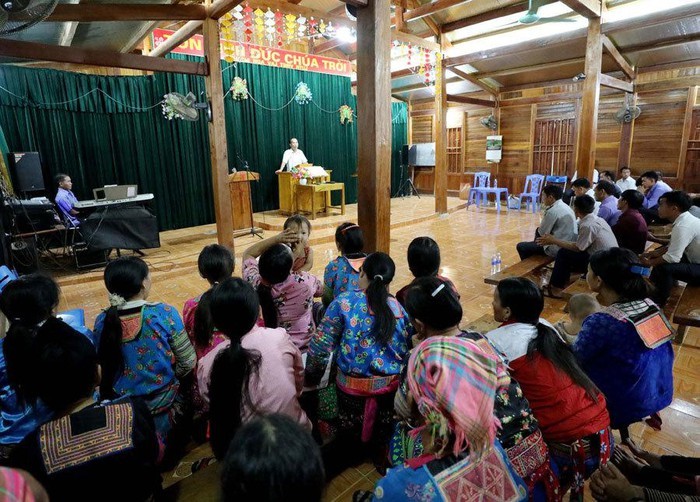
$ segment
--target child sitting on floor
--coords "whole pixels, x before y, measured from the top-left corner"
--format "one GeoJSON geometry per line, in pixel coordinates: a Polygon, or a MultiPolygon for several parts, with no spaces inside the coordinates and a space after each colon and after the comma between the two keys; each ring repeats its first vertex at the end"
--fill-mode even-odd
{"type": "Polygon", "coordinates": [[[309,238],[311,230],[311,224],[307,218],[298,214],[290,216],[285,222],[283,229],[293,231],[297,236],[297,241],[289,244],[293,252],[294,262],[292,269],[293,272],[310,271],[313,265],[313,251],[309,245],[309,238]]]}
{"type": "Polygon", "coordinates": [[[347,291],[355,291],[360,289],[359,284],[360,269],[367,255],[363,251],[364,243],[362,229],[356,224],[347,222],[338,226],[335,233],[335,240],[337,248],[341,255],[329,262],[325,269],[324,276],[323,304],[327,306],[340,294],[347,291]]]}
{"type": "MultiPolygon", "coordinates": [[[[429,277],[433,276],[437,277],[447,284],[455,294],[459,301],[460,296],[452,282],[448,279],[439,275],[440,262],[441,260],[439,246],[436,241],[429,237],[416,237],[410,244],[407,251],[407,259],[410,271],[416,279],[424,277],[429,277]]],[[[405,308],[406,302],[406,294],[413,281],[399,290],[396,294],[396,298],[405,308]]]]}
{"type": "Polygon", "coordinates": [[[23,347],[23,362],[34,369],[34,375],[23,388],[25,398],[29,401],[40,399],[54,414],[54,419],[42,425],[24,439],[11,454],[10,463],[14,466],[27,470],[46,488],[51,500],[85,501],[99,499],[107,501],[138,501],[149,500],[160,491],[161,479],[156,466],[158,447],[154,424],[147,406],[138,398],[123,397],[110,402],[96,400],[95,388],[100,382],[101,373],[95,348],[85,337],[58,319],[50,318],[40,327],[33,327],[23,347]]]}
{"type": "Polygon", "coordinates": [[[213,329],[213,324],[209,310],[209,299],[212,287],[231,276],[235,267],[235,259],[229,249],[217,244],[212,244],[203,248],[198,259],[198,267],[200,276],[208,281],[210,289],[201,295],[186,301],[183,310],[183,322],[188,335],[195,348],[198,361],[219,343],[226,339],[223,334],[213,329]]]}
{"type": "Polygon", "coordinates": [[[286,329],[295,345],[304,353],[307,349],[309,341],[315,331],[315,324],[312,317],[313,299],[322,295],[323,287],[319,279],[307,272],[292,273],[293,257],[289,244],[298,242],[297,233],[290,228],[276,236],[259,242],[248,248],[243,255],[243,278],[257,289],[266,328],[280,327],[286,329]]]}
{"type": "Polygon", "coordinates": [[[555,328],[561,336],[563,340],[570,344],[574,343],[586,317],[601,310],[601,306],[593,295],[585,293],[572,295],[568,303],[568,309],[570,321],[561,320],[555,324],[555,328]]]}

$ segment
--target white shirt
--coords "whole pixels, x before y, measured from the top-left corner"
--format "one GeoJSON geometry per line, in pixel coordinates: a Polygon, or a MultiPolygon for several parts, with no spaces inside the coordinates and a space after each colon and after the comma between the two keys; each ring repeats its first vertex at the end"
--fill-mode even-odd
{"type": "Polygon", "coordinates": [[[630,176],[625,180],[621,178],[616,181],[616,184],[620,189],[623,192],[630,189],[635,190],[637,189],[636,185],[636,181],[630,176]]]}
{"type": "Polygon", "coordinates": [[[669,244],[667,251],[662,257],[665,262],[670,263],[679,263],[685,254],[690,263],[700,264],[700,220],[687,211],[683,213],[674,221],[669,244]]]}
{"type": "Polygon", "coordinates": [[[297,166],[297,165],[307,163],[307,159],[302,151],[298,148],[295,152],[290,148],[285,151],[283,156],[282,163],[282,169],[286,171],[297,166]]]}
{"type": "MultiPolygon", "coordinates": [[[[515,323],[502,326],[484,334],[485,337],[508,362],[510,362],[526,355],[529,343],[537,336],[537,328],[531,324],[517,323],[515,323]]],[[[547,320],[540,318],[539,321],[556,332],[555,328],[547,320]]]]}
{"type": "MultiPolygon", "coordinates": [[[[539,227],[539,235],[550,234],[558,239],[572,242],[576,240],[577,227],[576,220],[573,210],[560,199],[546,209],[539,227]]],[[[560,248],[555,245],[548,245],[544,247],[545,252],[548,256],[555,257],[560,248]]]]}

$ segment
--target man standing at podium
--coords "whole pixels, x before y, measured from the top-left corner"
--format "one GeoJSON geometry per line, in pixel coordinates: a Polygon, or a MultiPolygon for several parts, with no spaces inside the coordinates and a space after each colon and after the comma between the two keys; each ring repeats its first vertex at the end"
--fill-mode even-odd
{"type": "Polygon", "coordinates": [[[285,151],[283,157],[280,168],[276,173],[288,171],[300,164],[309,163],[303,152],[298,147],[298,140],[292,137],[289,143],[290,148],[285,151]]]}

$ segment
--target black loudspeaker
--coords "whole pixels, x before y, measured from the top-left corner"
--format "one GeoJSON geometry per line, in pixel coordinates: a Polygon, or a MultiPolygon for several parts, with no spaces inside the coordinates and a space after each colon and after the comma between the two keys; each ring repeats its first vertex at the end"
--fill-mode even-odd
{"type": "Polygon", "coordinates": [[[12,170],[15,183],[15,192],[20,193],[43,191],[45,188],[43,173],[40,158],[38,152],[15,152],[10,154],[10,158],[12,162],[12,170]]]}
{"type": "Polygon", "coordinates": [[[409,145],[405,144],[404,146],[403,144],[401,151],[400,164],[403,166],[408,166],[409,160],[409,145]]]}

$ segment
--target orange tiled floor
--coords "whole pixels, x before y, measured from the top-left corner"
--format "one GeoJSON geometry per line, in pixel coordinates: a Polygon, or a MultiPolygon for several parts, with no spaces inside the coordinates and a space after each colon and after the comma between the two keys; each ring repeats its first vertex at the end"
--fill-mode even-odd
{"type": "MultiPolygon", "coordinates": [[[[450,199],[450,208],[455,212],[443,217],[432,216],[434,200],[430,197],[392,200],[391,253],[397,264],[397,272],[393,287],[397,289],[411,280],[405,259],[406,248],[413,238],[420,235],[429,235],[440,243],[442,255],[442,273],[453,280],[461,294],[464,311],[463,325],[490,312],[493,287],[483,283],[483,277],[489,273],[491,255],[496,252],[501,252],[504,267],[518,260],[515,245],[518,241],[531,238],[540,219],[535,214],[513,211],[497,215],[493,209],[458,209],[462,201],[450,199]]],[[[632,428],[633,437],[644,447],[652,451],[697,455],[700,450],[700,329],[691,329],[683,347],[676,347],[675,378],[675,400],[662,414],[664,425],[662,431],[654,431],[645,425],[638,424],[632,428]]],[[[186,299],[202,292],[206,286],[196,271],[196,257],[204,245],[214,242],[213,225],[165,232],[161,235],[162,249],[148,251],[146,258],[151,267],[153,282],[151,300],[169,302],[180,309],[186,299]]],[[[61,308],[85,308],[89,324],[106,303],[106,294],[101,277],[101,271],[79,274],[62,271],[58,273],[63,293],[61,308]]],[[[370,465],[362,465],[347,471],[329,483],[326,501],[349,501],[356,489],[371,489],[378,477],[370,465]]],[[[312,244],[316,257],[313,272],[321,276],[326,263],[335,252],[332,236],[333,226],[341,221],[356,220],[356,206],[349,206],[345,218],[333,217],[333,225],[325,225],[322,218],[316,220],[317,231],[312,232],[312,244]]],[[[547,299],[545,316],[553,322],[563,317],[563,302],[547,299]]],[[[242,252],[253,240],[252,236],[236,238],[236,251],[238,263],[242,252]]],[[[264,219],[271,226],[277,226],[281,219],[267,214],[264,219]]],[[[195,498],[184,497],[179,500],[205,500],[199,496],[195,498]]]]}

